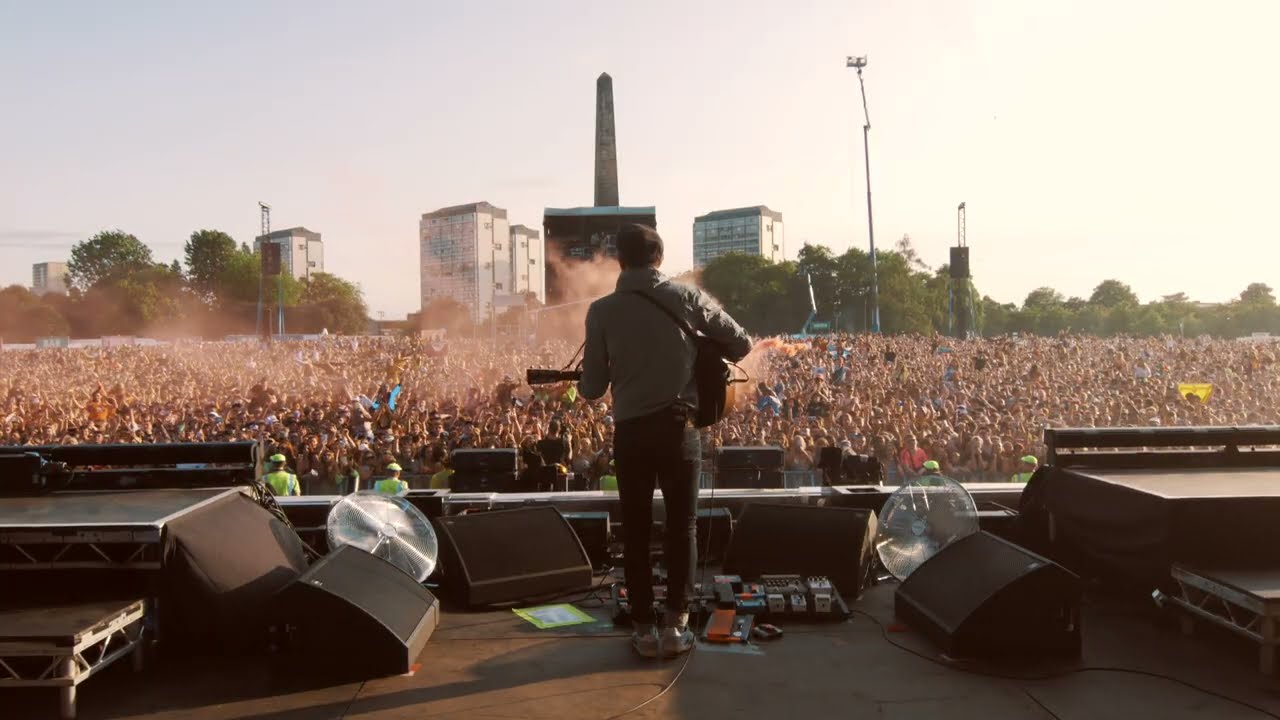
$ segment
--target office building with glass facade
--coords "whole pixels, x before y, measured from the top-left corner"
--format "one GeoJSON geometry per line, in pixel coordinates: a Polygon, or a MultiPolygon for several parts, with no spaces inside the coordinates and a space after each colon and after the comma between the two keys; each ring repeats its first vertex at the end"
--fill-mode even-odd
{"type": "Polygon", "coordinates": [[[731,252],[762,256],[773,262],[782,261],[785,251],[783,215],[764,206],[755,206],[742,208],[714,211],[695,218],[693,225],[693,260],[695,269],[703,267],[713,259],[731,252]]]}

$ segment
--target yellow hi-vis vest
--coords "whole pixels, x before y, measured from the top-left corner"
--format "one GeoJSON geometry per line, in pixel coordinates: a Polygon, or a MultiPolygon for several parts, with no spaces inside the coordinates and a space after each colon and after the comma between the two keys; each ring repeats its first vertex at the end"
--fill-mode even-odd
{"type": "Polygon", "coordinates": [[[599,489],[606,492],[618,492],[618,481],[616,475],[609,474],[601,476],[599,480],[599,489]]]}
{"type": "Polygon", "coordinates": [[[374,484],[374,488],[377,492],[388,495],[398,495],[408,491],[409,487],[408,483],[398,478],[389,478],[380,479],[374,484]]]}
{"type": "Polygon", "coordinates": [[[1011,482],[1026,484],[1035,472],[1022,472],[1020,473],[1015,473],[1011,478],[1011,482]]]}
{"type": "Polygon", "coordinates": [[[271,491],[275,496],[301,495],[300,487],[295,475],[283,470],[277,470],[263,476],[262,481],[271,491]]]}

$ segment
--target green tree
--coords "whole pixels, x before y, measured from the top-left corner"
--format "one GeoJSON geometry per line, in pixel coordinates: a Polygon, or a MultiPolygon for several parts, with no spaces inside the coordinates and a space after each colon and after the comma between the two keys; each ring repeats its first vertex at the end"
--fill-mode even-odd
{"type": "Polygon", "coordinates": [[[220,323],[230,329],[246,331],[256,328],[260,288],[264,317],[271,315],[282,290],[283,304],[287,309],[297,305],[304,289],[302,283],[286,273],[276,277],[267,278],[262,282],[260,258],[256,253],[238,252],[231,256],[215,280],[217,291],[214,304],[220,323]]]}
{"type": "Polygon", "coordinates": [[[24,287],[14,285],[0,290],[0,339],[13,343],[22,343],[31,342],[40,337],[70,335],[70,326],[67,320],[54,305],[46,302],[44,298],[37,296],[24,287]]]}
{"type": "Polygon", "coordinates": [[[236,242],[226,232],[205,229],[193,232],[184,246],[184,259],[190,284],[199,293],[208,296],[214,293],[216,280],[237,252],[236,242]]]}
{"type": "Polygon", "coordinates": [[[451,297],[441,296],[432,299],[420,312],[418,321],[419,329],[428,330],[445,330],[448,336],[464,336],[471,331],[473,326],[470,310],[460,302],[451,297]]]}
{"type": "Polygon", "coordinates": [[[1263,283],[1252,283],[1243,291],[1242,291],[1239,298],[1242,303],[1261,306],[1273,306],[1277,303],[1273,290],[1267,285],[1263,283]]]}
{"type": "Polygon", "coordinates": [[[364,332],[368,326],[368,310],[361,291],[355,284],[327,273],[314,273],[302,291],[299,309],[304,331],[316,332],[324,328],[333,333],[354,334],[364,332]]]}
{"type": "Polygon", "coordinates": [[[807,274],[812,284],[819,318],[827,319],[833,317],[835,310],[841,303],[837,277],[838,263],[827,247],[806,244],[800,251],[796,265],[798,274],[803,277],[807,274]]]}
{"type": "Polygon", "coordinates": [[[78,243],[72,248],[68,265],[68,277],[72,286],[85,291],[108,278],[119,277],[150,266],[152,262],[151,250],[134,236],[119,230],[100,232],[89,239],[78,243]]]}
{"type": "Polygon", "coordinates": [[[1109,279],[1101,282],[1093,291],[1089,299],[1089,303],[1104,308],[1115,308],[1121,306],[1132,306],[1138,304],[1138,298],[1129,285],[1114,279],[1109,279]]]}
{"type": "Polygon", "coordinates": [[[1023,310],[1042,310],[1053,307],[1062,306],[1065,301],[1064,296],[1058,291],[1048,287],[1040,287],[1031,291],[1026,297],[1023,303],[1023,310]]]}

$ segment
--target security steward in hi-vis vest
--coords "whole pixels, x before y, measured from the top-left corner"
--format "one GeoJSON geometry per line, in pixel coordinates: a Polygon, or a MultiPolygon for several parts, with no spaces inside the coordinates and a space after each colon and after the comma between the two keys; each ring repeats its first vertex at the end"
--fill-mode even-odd
{"type": "Polygon", "coordinates": [[[607,492],[618,492],[618,482],[615,467],[615,463],[612,459],[609,464],[609,470],[607,474],[601,476],[599,480],[599,490],[607,492]]]}
{"type": "Polygon", "coordinates": [[[278,453],[271,456],[268,460],[268,471],[261,479],[264,485],[276,496],[301,496],[300,484],[296,476],[285,469],[286,457],[278,453]]]}
{"type": "Polygon", "coordinates": [[[382,494],[389,495],[402,495],[410,489],[408,483],[400,479],[400,474],[402,470],[401,466],[393,462],[386,467],[389,476],[374,483],[374,490],[382,494]]]}
{"type": "Polygon", "coordinates": [[[928,460],[923,463],[922,470],[922,475],[916,480],[917,484],[929,486],[940,486],[944,484],[943,477],[940,472],[940,466],[938,462],[934,460],[928,460]]]}
{"type": "Polygon", "coordinates": [[[1037,458],[1033,455],[1027,455],[1020,458],[1020,462],[1019,471],[1011,477],[1011,482],[1026,484],[1037,469],[1038,462],[1037,458]]]}

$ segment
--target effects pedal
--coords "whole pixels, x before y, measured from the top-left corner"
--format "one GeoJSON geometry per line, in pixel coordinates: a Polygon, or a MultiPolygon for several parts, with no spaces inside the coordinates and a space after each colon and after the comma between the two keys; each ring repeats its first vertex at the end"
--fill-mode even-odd
{"type": "Polygon", "coordinates": [[[832,595],[824,593],[815,593],[813,596],[813,612],[820,614],[830,614],[833,609],[832,595]]]}
{"type": "Polygon", "coordinates": [[[789,611],[795,613],[808,613],[808,605],[806,595],[799,593],[789,595],[789,611]]]}
{"type": "Polygon", "coordinates": [[[784,595],[803,594],[808,591],[800,575],[761,575],[761,583],[766,587],[766,592],[784,595]]]}
{"type": "Polygon", "coordinates": [[[766,612],[768,607],[763,585],[756,583],[742,583],[740,592],[736,594],[735,602],[738,613],[757,614],[766,612]]]}
{"type": "Polygon", "coordinates": [[[833,586],[829,578],[822,576],[812,576],[806,579],[806,583],[809,591],[814,594],[832,594],[833,586]]]}
{"type": "Polygon", "coordinates": [[[785,596],[777,593],[770,593],[766,595],[768,610],[771,613],[785,613],[787,605],[785,596]]]}
{"type": "Polygon", "coordinates": [[[735,612],[731,609],[718,609],[713,611],[704,631],[704,639],[709,642],[722,643],[737,642],[733,635],[736,617],[735,612]]]}

